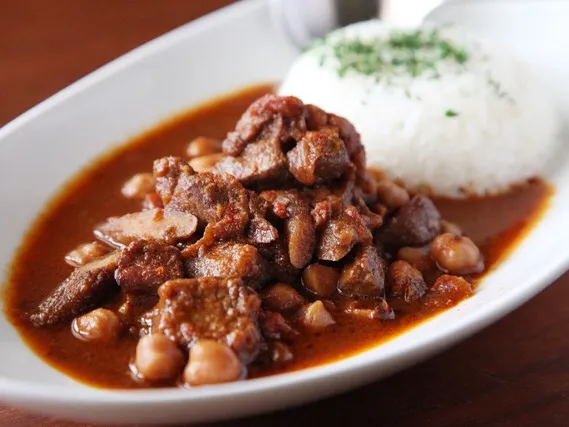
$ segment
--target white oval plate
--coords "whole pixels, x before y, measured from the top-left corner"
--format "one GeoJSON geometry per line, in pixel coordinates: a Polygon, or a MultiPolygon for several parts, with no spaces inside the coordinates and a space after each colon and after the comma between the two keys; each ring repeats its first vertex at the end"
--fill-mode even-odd
{"type": "MultiPolygon", "coordinates": [[[[0,266],[7,267],[16,248],[38,212],[61,185],[96,156],[193,105],[249,84],[282,79],[297,52],[272,25],[266,0],[253,0],[240,3],[187,25],[147,44],[81,80],[23,115],[0,130],[0,219],[2,226],[0,245],[0,266]]],[[[563,252],[569,233],[565,215],[569,208],[569,171],[560,166],[550,168],[547,177],[558,190],[544,218],[506,262],[486,279],[474,297],[449,311],[376,348],[340,362],[288,374],[224,385],[202,387],[190,390],[173,389],[128,391],[103,391],[80,384],[49,367],[30,351],[4,316],[0,316],[0,399],[10,404],[55,416],[108,423],[125,422],[142,423],[193,422],[226,418],[272,410],[328,396],[388,375],[445,348],[496,320],[527,300],[560,275],[569,265],[569,252],[563,252]]],[[[506,42],[527,58],[535,61],[552,88],[567,90],[563,77],[569,69],[568,33],[559,16],[569,16],[569,3],[542,1],[511,2],[496,1],[449,5],[430,16],[439,21],[453,20],[506,42]],[[542,35],[544,31],[551,39],[539,46],[530,40],[533,33],[519,30],[531,27],[542,35]]]]}

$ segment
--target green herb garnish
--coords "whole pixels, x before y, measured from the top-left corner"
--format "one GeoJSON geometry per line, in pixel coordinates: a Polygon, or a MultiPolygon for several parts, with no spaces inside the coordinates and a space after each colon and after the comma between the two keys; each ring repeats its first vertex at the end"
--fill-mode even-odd
{"type": "Polygon", "coordinates": [[[447,110],[445,114],[447,118],[448,117],[455,117],[459,115],[458,113],[452,110],[447,110]]]}
{"type": "Polygon", "coordinates": [[[329,37],[314,47],[325,47],[337,60],[336,71],[341,78],[351,71],[368,76],[376,76],[376,81],[385,76],[397,76],[408,75],[416,77],[429,72],[434,79],[439,77],[438,65],[444,62],[462,65],[468,61],[469,55],[465,49],[442,37],[438,29],[429,29],[431,30],[396,31],[385,37],[379,37],[371,40],[355,39],[340,39],[336,37],[329,37]]]}

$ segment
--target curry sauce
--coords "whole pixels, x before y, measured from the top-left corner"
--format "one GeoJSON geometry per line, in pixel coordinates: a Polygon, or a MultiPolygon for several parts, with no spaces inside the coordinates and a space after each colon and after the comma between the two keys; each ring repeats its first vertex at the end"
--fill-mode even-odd
{"type": "MultiPolygon", "coordinates": [[[[132,337],[122,337],[120,341],[104,344],[83,342],[73,337],[68,322],[39,329],[29,323],[27,316],[73,269],[63,262],[66,252],[81,243],[92,240],[92,229],[105,218],[139,210],[139,204],[122,196],[121,185],[134,174],[150,170],[154,159],[170,155],[184,156],[188,141],[203,135],[223,139],[249,105],[260,96],[273,90],[271,85],[261,85],[239,92],[210,103],[170,121],[106,155],[76,177],[57,195],[36,221],[18,251],[8,278],[5,308],[10,319],[33,350],[50,364],[76,379],[95,386],[125,388],[148,386],[134,380],[128,368],[138,340],[132,337]]],[[[479,247],[484,256],[487,271],[497,266],[516,246],[544,211],[552,190],[544,181],[536,179],[514,189],[505,195],[464,200],[433,199],[443,217],[458,224],[479,247]]],[[[435,314],[437,310],[410,305],[398,308],[396,320],[382,322],[341,314],[336,315],[336,323],[323,332],[315,333],[302,330],[290,343],[294,359],[285,365],[254,364],[249,367],[249,378],[305,368],[335,361],[365,350],[389,339],[435,314]]],[[[475,284],[482,277],[472,277],[475,284]]]]}

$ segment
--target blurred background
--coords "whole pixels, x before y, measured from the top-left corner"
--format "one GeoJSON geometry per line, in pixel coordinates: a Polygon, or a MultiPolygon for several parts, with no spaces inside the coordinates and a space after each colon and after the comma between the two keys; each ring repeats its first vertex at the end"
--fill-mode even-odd
{"type": "MultiPolygon", "coordinates": [[[[148,41],[197,17],[237,1],[235,0],[30,0],[0,0],[0,127],[42,100],[109,61],[148,41]]],[[[380,2],[383,17],[400,23],[417,22],[430,10],[445,0],[284,0],[283,3],[289,6],[296,2],[302,8],[310,2],[318,5],[340,3],[345,6],[359,2],[380,2]]]]}
{"type": "Polygon", "coordinates": [[[113,59],[150,40],[193,19],[234,2],[234,0],[34,0],[0,0],[0,127],[39,102],[113,59]]]}

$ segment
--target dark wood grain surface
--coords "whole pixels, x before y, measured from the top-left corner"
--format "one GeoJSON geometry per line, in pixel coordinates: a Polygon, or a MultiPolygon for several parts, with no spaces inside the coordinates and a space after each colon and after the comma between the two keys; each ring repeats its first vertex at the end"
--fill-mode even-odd
{"type": "MultiPolygon", "coordinates": [[[[232,422],[222,423],[218,427],[257,426],[305,426],[328,425],[425,427],[480,426],[544,427],[569,425],[569,275],[565,275],[562,279],[506,318],[447,352],[402,373],[347,394],[295,409],[232,422]]],[[[112,59],[145,42],[198,16],[230,2],[224,0],[0,0],[0,125],[4,124],[38,102],[112,59]]],[[[54,426],[72,427],[80,424],[44,418],[7,407],[0,407],[0,426],[54,426]]]]}

